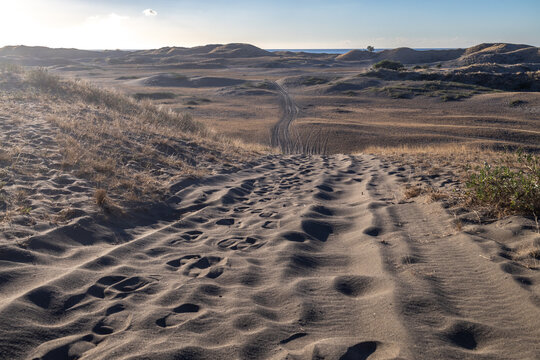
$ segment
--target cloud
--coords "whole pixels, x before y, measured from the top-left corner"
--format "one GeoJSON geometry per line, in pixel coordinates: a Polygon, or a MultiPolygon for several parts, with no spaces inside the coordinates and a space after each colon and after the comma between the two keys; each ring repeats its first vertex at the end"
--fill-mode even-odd
{"type": "Polygon", "coordinates": [[[142,13],[146,16],[155,16],[157,15],[157,11],[156,11],[152,9],[144,9],[142,13]]]}

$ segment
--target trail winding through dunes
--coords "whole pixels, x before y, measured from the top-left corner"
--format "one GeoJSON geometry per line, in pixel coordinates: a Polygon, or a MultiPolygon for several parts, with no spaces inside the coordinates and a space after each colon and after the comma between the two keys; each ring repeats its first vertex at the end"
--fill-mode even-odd
{"type": "Polygon", "coordinates": [[[291,126],[297,117],[299,112],[299,109],[287,91],[281,85],[276,82],[274,83],[279,94],[283,113],[281,117],[271,130],[271,145],[280,149],[285,154],[290,154],[299,151],[299,145],[297,142],[297,137],[292,136],[291,131],[291,126]]]}
{"type": "Polygon", "coordinates": [[[0,255],[0,325],[1,333],[0,354],[1,359],[454,359],[537,359],[540,352],[540,300],[537,274],[502,257],[490,256],[500,246],[486,236],[456,231],[452,217],[440,205],[400,200],[395,192],[409,175],[405,168],[367,156],[325,156],[293,155],[264,157],[238,172],[208,178],[179,190],[169,201],[177,218],[120,229],[79,220],[58,229],[2,248],[0,255]]]}

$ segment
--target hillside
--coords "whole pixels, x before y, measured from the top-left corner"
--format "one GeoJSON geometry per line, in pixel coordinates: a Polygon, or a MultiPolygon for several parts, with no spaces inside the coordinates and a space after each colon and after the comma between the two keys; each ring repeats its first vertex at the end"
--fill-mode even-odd
{"type": "Polygon", "coordinates": [[[481,44],[467,49],[463,55],[458,59],[458,63],[466,65],[483,63],[500,64],[540,63],[540,48],[527,45],[505,44],[499,43],[497,44],[481,44]]]}
{"type": "MultiPolygon", "coordinates": [[[[118,205],[130,207],[149,201],[159,201],[173,184],[185,178],[234,168],[233,163],[250,158],[257,147],[250,147],[240,142],[223,138],[185,114],[179,114],[160,109],[145,102],[139,102],[118,93],[100,89],[86,83],[69,81],[50,74],[43,70],[24,71],[15,67],[2,70],[0,85],[1,98],[0,105],[4,114],[1,125],[3,129],[0,143],[2,154],[17,154],[18,161],[11,164],[10,169],[39,174],[45,179],[67,176],[75,181],[84,181],[87,185],[82,193],[91,198],[95,189],[103,189],[118,205]],[[30,143],[26,143],[23,130],[36,138],[30,143]],[[41,146],[47,146],[47,152],[41,151],[41,146]],[[31,165],[22,159],[32,159],[31,165]]],[[[3,189],[9,192],[21,185],[17,183],[18,176],[14,173],[3,179],[3,189]]],[[[39,188],[33,190],[27,201],[39,194],[39,188]]],[[[50,186],[49,181],[44,181],[44,187],[50,186]]],[[[75,196],[67,191],[66,197],[75,196]]]]}
{"type": "Polygon", "coordinates": [[[460,49],[446,50],[416,50],[408,48],[396,48],[398,49],[385,50],[378,52],[371,52],[359,50],[353,50],[345,54],[340,55],[336,57],[336,60],[345,61],[355,61],[370,60],[374,61],[389,60],[398,61],[405,64],[428,63],[452,60],[458,58],[463,54],[464,50],[460,49]]]}

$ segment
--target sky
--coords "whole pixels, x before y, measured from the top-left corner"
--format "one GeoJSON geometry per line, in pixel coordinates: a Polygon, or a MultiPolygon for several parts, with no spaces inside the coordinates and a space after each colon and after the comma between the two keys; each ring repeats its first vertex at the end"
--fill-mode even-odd
{"type": "Polygon", "coordinates": [[[377,48],[391,48],[405,46],[416,48],[438,48],[467,47],[484,42],[500,42],[521,43],[540,46],[540,0],[355,0],[270,0],[266,1],[250,0],[37,0],[0,0],[0,46],[19,45],[80,48],[85,49],[147,49],[168,46],[190,46],[237,42],[248,43],[267,49],[301,49],[364,48],[371,45],[377,48]]]}

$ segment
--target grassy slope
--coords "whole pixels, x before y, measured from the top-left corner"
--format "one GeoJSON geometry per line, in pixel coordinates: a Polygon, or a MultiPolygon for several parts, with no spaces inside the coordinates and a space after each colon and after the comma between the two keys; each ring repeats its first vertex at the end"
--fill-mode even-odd
{"type": "MultiPolygon", "coordinates": [[[[225,138],[194,120],[188,115],[176,113],[158,108],[147,102],[139,102],[121,94],[97,88],[83,82],[68,81],[41,70],[28,71],[11,66],[0,69],[0,112],[9,113],[19,124],[30,124],[38,119],[44,119],[48,128],[52,129],[62,157],[61,165],[62,169],[90,181],[95,187],[105,189],[109,195],[124,203],[154,200],[165,194],[169,186],[181,178],[206,174],[219,167],[232,167],[236,163],[269,150],[257,145],[248,145],[239,141],[225,138]]],[[[3,165],[8,166],[17,158],[18,148],[0,143],[3,165]]],[[[38,156],[54,156],[46,148],[38,156]]]]}

